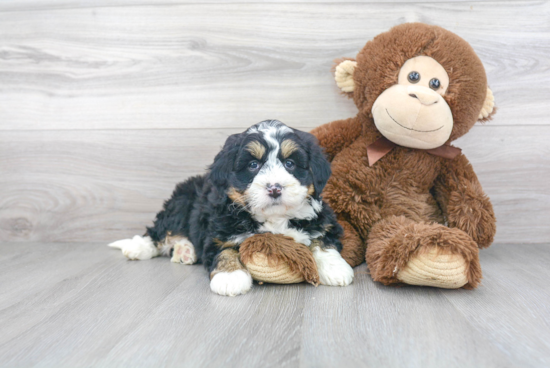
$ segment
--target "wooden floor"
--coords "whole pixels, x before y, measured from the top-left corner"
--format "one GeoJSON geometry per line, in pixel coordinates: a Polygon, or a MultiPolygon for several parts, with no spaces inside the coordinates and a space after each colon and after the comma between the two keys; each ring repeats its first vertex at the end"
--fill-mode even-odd
{"type": "Polygon", "coordinates": [[[0,248],[0,367],[218,367],[356,367],[550,367],[550,245],[496,245],[482,252],[481,259],[484,272],[483,284],[476,290],[444,290],[414,287],[386,287],[373,283],[364,264],[357,267],[355,283],[347,288],[301,285],[256,285],[247,295],[231,298],[210,293],[206,272],[200,265],[186,266],[171,263],[165,258],[137,262],[127,261],[120,253],[101,244],[37,244],[3,243],[0,248]]]}

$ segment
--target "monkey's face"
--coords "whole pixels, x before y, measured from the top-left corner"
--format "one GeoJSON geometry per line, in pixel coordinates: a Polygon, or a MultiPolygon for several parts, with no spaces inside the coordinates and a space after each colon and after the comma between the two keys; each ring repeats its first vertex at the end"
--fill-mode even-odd
{"type": "Polygon", "coordinates": [[[432,58],[425,56],[418,56],[406,61],[399,72],[398,83],[383,91],[373,104],[372,113],[376,127],[387,139],[401,146],[422,149],[431,149],[441,146],[448,140],[453,128],[453,117],[450,107],[442,97],[449,86],[449,78],[444,68],[432,58]]]}
{"type": "Polygon", "coordinates": [[[371,133],[378,131],[398,145],[421,149],[435,148],[456,139],[469,131],[476,121],[489,121],[495,112],[493,95],[487,84],[487,78],[481,61],[469,44],[458,36],[440,27],[418,23],[403,23],[369,41],[354,59],[348,58],[338,60],[335,70],[335,81],[344,94],[353,99],[360,111],[365,131],[371,133]]]}

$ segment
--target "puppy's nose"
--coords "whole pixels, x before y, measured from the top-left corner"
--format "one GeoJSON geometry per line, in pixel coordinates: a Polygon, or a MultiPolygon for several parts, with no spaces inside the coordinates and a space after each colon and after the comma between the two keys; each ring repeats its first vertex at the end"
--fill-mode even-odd
{"type": "Polygon", "coordinates": [[[281,194],[282,190],[282,186],[280,184],[276,183],[272,185],[268,183],[267,187],[268,195],[273,198],[278,198],[281,194]]]}

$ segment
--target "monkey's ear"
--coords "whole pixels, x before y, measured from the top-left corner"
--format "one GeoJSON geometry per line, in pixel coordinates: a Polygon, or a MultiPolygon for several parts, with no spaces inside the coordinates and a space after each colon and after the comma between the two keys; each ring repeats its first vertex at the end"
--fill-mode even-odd
{"type": "Polygon", "coordinates": [[[481,111],[478,117],[478,120],[485,121],[490,120],[493,114],[496,112],[495,105],[494,97],[492,91],[488,88],[487,87],[487,92],[485,100],[481,111]]]}
{"type": "Polygon", "coordinates": [[[355,87],[353,76],[357,63],[354,59],[346,59],[338,62],[338,63],[335,67],[335,80],[337,84],[341,91],[345,93],[349,96],[352,95],[355,87]]]}

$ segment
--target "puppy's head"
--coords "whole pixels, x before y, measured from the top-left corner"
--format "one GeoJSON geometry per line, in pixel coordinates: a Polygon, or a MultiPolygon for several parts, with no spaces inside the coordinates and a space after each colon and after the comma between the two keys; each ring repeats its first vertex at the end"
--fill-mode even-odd
{"type": "Polygon", "coordinates": [[[319,197],[331,173],[330,166],[316,140],[311,134],[292,129],[277,120],[267,120],[253,126],[243,133],[229,136],[222,150],[216,157],[211,169],[210,176],[215,185],[223,187],[231,199],[245,208],[252,214],[259,218],[266,219],[272,216],[287,216],[291,218],[306,212],[305,207],[312,206],[317,212],[320,208],[319,197]]]}

